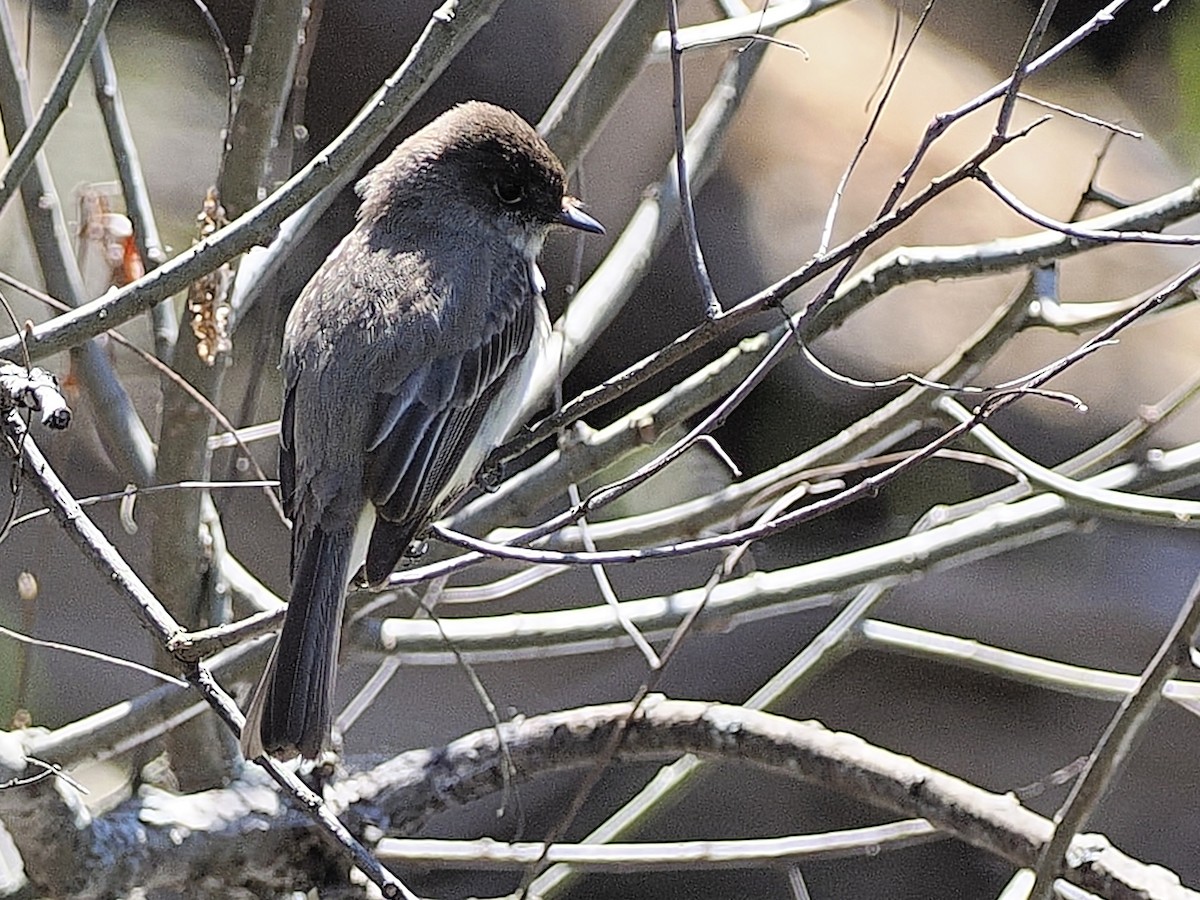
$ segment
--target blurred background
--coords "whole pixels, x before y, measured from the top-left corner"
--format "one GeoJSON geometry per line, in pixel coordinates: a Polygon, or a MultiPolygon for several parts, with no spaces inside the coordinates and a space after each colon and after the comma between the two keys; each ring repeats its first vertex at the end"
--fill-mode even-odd
{"type": "MultiPolygon", "coordinates": [[[[781,33],[806,51],[771,49],[729,139],[720,169],[697,197],[699,230],[717,293],[728,307],[799,266],[815,252],[832,194],[870,119],[870,104],[886,71],[897,9],[892,3],[853,0],[781,33]]],[[[941,571],[895,590],[880,617],[1083,665],[1140,672],[1182,604],[1200,558],[1193,533],[1102,521],[1033,547],[941,571]]],[[[792,698],[785,714],[824,722],[1002,793],[1041,780],[1090,750],[1114,710],[1110,704],[1067,698],[961,669],[859,651],[792,698]]],[[[1195,178],[1200,132],[1200,7],[1179,0],[1156,14],[1143,0],[1028,85],[1035,95],[1146,134],[1113,141],[1097,180],[1110,195],[1136,203],[1195,178]]],[[[125,0],[107,32],[165,242],[177,251],[190,246],[205,189],[215,180],[227,97],[224,68],[191,3],[125,0]]],[[[869,224],[930,120],[1007,77],[1038,5],[1026,0],[939,0],[842,203],[835,242],[869,224]]],[[[993,425],[1020,450],[1049,466],[1093,443],[1197,373],[1198,311],[1182,307],[1139,326],[1053,384],[1088,403],[1086,416],[1055,403],[1025,400],[993,425]]],[[[502,103],[536,122],[615,4],[510,0],[425,96],[376,158],[449,105],[472,97],[502,103]]],[[[15,528],[0,556],[0,622],[43,637],[149,661],[149,642],[47,516],[15,528]],[[38,578],[36,601],[16,599],[21,570],[38,578]]],[[[274,176],[280,181],[336,135],[403,58],[436,4],[346,0],[324,4],[303,113],[278,155],[274,176]]],[[[1016,274],[895,289],[814,345],[825,363],[864,380],[929,369],[972,332],[1022,281],[1016,274]]],[[[1200,826],[1200,778],[1192,721],[1166,703],[1090,826],[1139,859],[1171,867],[1188,884],[1200,884],[1193,837],[1200,826]]],[[[641,835],[656,840],[786,835],[885,821],[888,816],[822,791],[725,765],[715,769],[641,835]]],[[[744,473],[758,473],[837,432],[893,395],[834,384],[795,357],[778,368],[716,436],[744,473]]],[[[579,169],[576,191],[615,235],[672,151],[669,68],[647,65],[579,169]]],[[[881,494],[755,547],[754,565],[770,570],[901,535],[926,508],[1000,486],[1002,476],[934,462],[881,494]]],[[[982,898],[995,896],[1011,875],[1009,866],[961,844],[948,841],[872,857],[802,866],[812,898],[982,898]]],[[[669,696],[741,702],[799,650],[837,611],[832,607],[692,636],[660,685],[669,696]]],[[[283,320],[301,286],[351,222],[356,201],[347,190],[239,326],[221,407],[241,425],[277,416],[276,359],[283,320]]],[[[488,723],[466,677],[454,668],[401,670],[381,702],[346,738],[347,755],[382,755],[445,742],[488,723]]],[[[568,397],[603,380],[701,321],[702,309],[676,235],[617,322],[563,386],[568,397]]],[[[59,725],[150,687],[149,679],[72,656],[24,653],[0,640],[0,683],[0,714],[26,707],[36,724],[59,725]]],[[[629,698],[646,674],[641,655],[628,651],[479,668],[499,709],[526,713],[629,698]]],[[[1090,123],[1060,115],[988,165],[1005,186],[1046,215],[1069,218],[1086,186],[1107,134],[1090,123]]],[[[1063,262],[1059,278],[1063,300],[1112,301],[1152,288],[1195,258],[1192,249],[1140,246],[1099,250],[1063,262]]],[[[892,247],[967,243],[1037,231],[976,185],[958,186],[869,254],[871,260],[892,247]]],[[[115,178],[92,95],[81,85],[46,147],[68,220],[78,224],[81,198],[115,178]]],[[[571,894],[580,897],[792,897],[785,871],[767,870],[587,877],[571,894]]],[[[267,585],[285,591],[288,536],[256,491],[216,493],[231,551],[267,585]]],[[[77,496],[123,489],[126,482],[89,429],[87,404],[76,395],[77,420],[68,433],[38,438],[77,496]]],[[[35,4],[29,46],[34,98],[42,96],[74,31],[67,3],[35,4]]],[[[553,313],[611,244],[552,239],[543,264],[553,313]]],[[[981,379],[992,384],[1044,365],[1080,343],[1078,336],[1035,331],[1017,337],[981,379]]],[[[713,558],[610,571],[620,597],[650,596],[703,581],[713,558]]],[[[993,120],[985,113],[954,127],[917,171],[917,187],[968,157],[985,141],[993,120]]],[[[568,838],[581,837],[630,796],[654,770],[616,765],[606,776],[568,838]]],[[[497,894],[514,888],[517,876],[405,872],[417,893],[442,897],[497,894]]],[[[494,804],[478,804],[440,816],[426,832],[432,836],[513,838],[514,816],[496,819],[494,804]]],[[[571,797],[576,778],[563,775],[522,788],[529,840],[545,832],[571,797]]],[[[0,214],[0,268],[40,284],[19,203],[0,214]]],[[[153,433],[159,410],[159,376],[118,354],[118,365],[153,433]]],[[[140,572],[147,566],[148,517],[128,535],[107,503],[93,515],[140,572]]],[[[684,61],[690,111],[703,101],[727,49],[691,52],[684,61]]],[[[248,36],[252,3],[210,4],[236,59],[248,36]]],[[[592,577],[583,571],[558,580],[531,603],[598,602],[592,577]]],[[[1152,433],[1144,449],[1200,440],[1196,417],[1189,409],[1152,433]]],[[[1087,19],[1097,3],[1060,2],[1050,40],[1087,19]]],[[[596,428],[669,383],[671,375],[588,422],[596,428]]],[[[675,488],[683,494],[711,489],[709,470],[690,467],[675,488]]],[[[371,667],[348,664],[340,686],[348,697],[371,667]]],[[[1051,815],[1067,790],[1058,787],[1028,802],[1051,815]]],[[[714,17],[707,3],[684,4],[685,23],[714,17]]],[[[263,467],[275,471],[271,441],[256,446],[263,467]]],[[[18,321],[46,314],[16,297],[18,321]]],[[[122,329],[149,347],[145,320],[122,329]]],[[[921,9],[902,2],[902,36],[921,9]]],[[[1025,103],[1017,122],[1029,122],[1045,111],[1025,103]]],[[[91,269],[93,293],[104,291],[104,271],[91,269]]],[[[219,453],[212,470],[222,478],[232,463],[219,453]]],[[[13,20],[25,23],[25,7],[10,3],[13,20]]]]}

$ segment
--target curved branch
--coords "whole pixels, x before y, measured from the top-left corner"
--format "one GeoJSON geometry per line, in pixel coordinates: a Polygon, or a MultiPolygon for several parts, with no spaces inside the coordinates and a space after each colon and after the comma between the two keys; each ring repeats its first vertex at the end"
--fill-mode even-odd
{"type": "MultiPolygon", "coordinates": [[[[830,731],[818,722],[800,722],[735,706],[695,701],[673,701],[654,695],[628,724],[620,757],[626,762],[663,761],[689,753],[706,759],[745,763],[773,774],[809,782],[905,816],[923,818],[939,830],[1019,866],[1031,866],[1052,832],[1050,821],[1023,807],[1013,795],[997,795],[909,758],[872,745],[854,735],[830,731]]],[[[117,890],[120,880],[178,877],[201,863],[244,886],[245,872],[229,862],[235,859],[262,878],[275,877],[302,855],[320,866],[320,853],[291,827],[303,821],[301,814],[282,807],[256,774],[224,789],[181,797],[149,788],[79,833],[84,858],[111,862],[69,875],[89,878],[89,887],[117,890]],[[162,867],[159,852],[169,846],[177,867],[162,867]]],[[[327,789],[328,804],[360,827],[375,825],[392,833],[409,831],[434,814],[505,790],[507,758],[521,780],[591,764],[632,710],[630,703],[617,703],[522,718],[470,734],[440,749],[409,751],[363,773],[336,782],[327,789]]],[[[1057,875],[1101,897],[1125,900],[1200,900],[1200,893],[1183,887],[1173,872],[1129,858],[1100,835],[1081,835],[1057,875]]],[[[21,843],[21,825],[38,826],[34,818],[14,819],[18,809],[28,811],[29,791],[0,791],[0,809],[21,843]]]]}
{"type": "MultiPolygon", "coordinates": [[[[1020,866],[1031,866],[1053,831],[1049,820],[1023,807],[1013,795],[996,795],[904,756],[876,747],[852,734],[833,732],[814,721],[802,722],[734,706],[652,696],[628,724],[620,756],[624,762],[663,761],[688,752],[704,758],[743,762],[778,775],[809,782],[902,815],[924,818],[955,837],[1020,866]]],[[[406,831],[435,812],[502,791],[506,752],[521,778],[592,763],[633,708],[628,702],[529,717],[490,728],[468,735],[437,751],[411,751],[333,787],[328,797],[335,808],[371,810],[384,817],[383,826],[406,831]]],[[[1075,852],[1059,870],[1059,876],[1102,897],[1144,900],[1151,898],[1200,900],[1200,893],[1183,888],[1174,874],[1127,857],[1097,834],[1076,837],[1075,852]]]]}
{"type": "MultiPolygon", "coordinates": [[[[1135,492],[1093,487],[1041,465],[1018,451],[985,426],[976,426],[971,436],[998,458],[1012,466],[1034,485],[1058,494],[1075,504],[1097,515],[1181,528],[1200,527],[1200,502],[1169,497],[1157,497],[1135,492]]],[[[957,421],[967,421],[972,414],[953,397],[943,396],[935,400],[935,407],[957,421]]]]}

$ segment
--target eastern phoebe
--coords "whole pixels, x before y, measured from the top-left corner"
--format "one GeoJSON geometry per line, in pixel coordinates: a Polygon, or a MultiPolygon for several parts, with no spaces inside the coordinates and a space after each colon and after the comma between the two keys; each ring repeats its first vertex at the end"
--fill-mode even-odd
{"type": "Polygon", "coordinates": [[[292,521],[291,590],[284,625],[249,707],[240,745],[247,760],[262,755],[316,757],[329,742],[341,619],[348,579],[357,570],[356,583],[375,586],[385,580],[427,526],[469,488],[488,453],[514,429],[533,374],[545,356],[549,326],[536,259],[548,231],[555,224],[601,234],[603,229],[565,190],[565,168],[533,128],[516,114],[486,103],[469,101],[446,112],[403,142],[356,186],[362,200],[355,226],[306,285],[286,322],[281,363],[284,384],[279,475],[285,509],[292,521]]]}

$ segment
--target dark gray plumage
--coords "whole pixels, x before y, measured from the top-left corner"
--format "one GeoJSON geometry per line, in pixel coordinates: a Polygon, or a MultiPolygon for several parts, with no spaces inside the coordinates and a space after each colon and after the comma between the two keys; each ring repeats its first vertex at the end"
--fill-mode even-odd
{"type": "Polygon", "coordinates": [[[280,479],[285,508],[292,521],[292,588],[284,627],[248,711],[242,742],[244,755],[315,756],[328,744],[341,617],[347,581],[361,561],[358,578],[371,586],[383,582],[424,528],[468,488],[486,456],[513,429],[530,380],[542,359],[549,328],[536,260],[549,227],[558,224],[598,233],[604,230],[566,194],[564,168],[541,138],[518,115],[489,104],[472,102],[453,108],[407,139],[358,184],[362,201],[356,225],[307,284],[288,318],[283,345],[284,402],[281,423],[280,479]]]}

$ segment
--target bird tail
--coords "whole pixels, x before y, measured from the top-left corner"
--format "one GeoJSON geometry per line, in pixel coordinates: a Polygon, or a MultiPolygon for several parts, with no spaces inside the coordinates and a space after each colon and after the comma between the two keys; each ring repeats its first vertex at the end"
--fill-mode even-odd
{"type": "Polygon", "coordinates": [[[266,754],[285,759],[299,755],[314,759],[329,743],[340,632],[350,558],[354,544],[354,526],[328,531],[317,525],[296,551],[289,604],[281,632],[248,708],[241,738],[242,753],[248,760],[266,754]]]}

